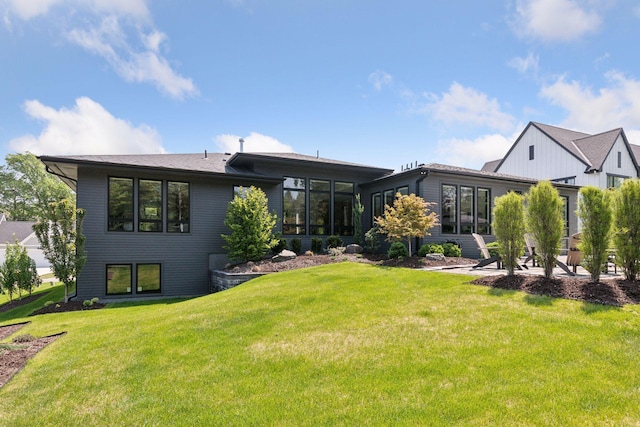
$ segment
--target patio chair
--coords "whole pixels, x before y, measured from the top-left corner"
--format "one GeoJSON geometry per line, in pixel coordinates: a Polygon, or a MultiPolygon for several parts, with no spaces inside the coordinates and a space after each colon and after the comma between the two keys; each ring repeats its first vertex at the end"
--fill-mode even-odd
{"type": "Polygon", "coordinates": [[[573,273],[576,273],[577,268],[581,263],[583,256],[582,252],[578,248],[579,240],[580,242],[581,233],[576,233],[571,235],[569,241],[569,245],[567,255],[566,266],[573,266],[573,273]]]}
{"type": "Polygon", "coordinates": [[[474,239],[483,258],[483,259],[478,262],[478,264],[472,267],[474,269],[483,267],[491,264],[495,262],[497,264],[497,268],[500,269],[501,267],[501,258],[498,256],[491,256],[491,255],[482,236],[475,233],[471,233],[474,239]]]}
{"type": "Polygon", "coordinates": [[[527,268],[526,263],[531,260],[532,262],[532,267],[536,267],[536,251],[535,253],[536,242],[532,234],[526,233],[524,237],[526,246],[527,247],[528,255],[523,263],[523,267],[527,268]]]}

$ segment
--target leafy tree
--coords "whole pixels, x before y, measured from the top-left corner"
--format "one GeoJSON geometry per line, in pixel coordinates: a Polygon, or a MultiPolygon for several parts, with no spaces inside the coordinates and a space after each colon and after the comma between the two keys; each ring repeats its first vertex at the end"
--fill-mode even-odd
{"type": "Polygon", "coordinates": [[[411,245],[411,237],[422,237],[430,234],[428,230],[438,224],[438,218],[436,212],[429,212],[429,207],[434,204],[426,201],[414,194],[408,195],[403,195],[397,193],[393,206],[386,205],[383,216],[375,218],[375,222],[380,228],[380,232],[387,235],[387,239],[393,241],[407,239],[409,254],[412,254],[411,245]]]}
{"type": "Polygon", "coordinates": [[[5,158],[6,164],[0,167],[0,212],[5,212],[13,220],[36,220],[45,216],[48,203],[64,199],[75,200],[75,195],[62,181],[55,176],[46,172],[44,164],[34,155],[30,153],[22,154],[8,154],[5,158]]]}
{"type": "Polygon", "coordinates": [[[362,216],[364,211],[364,207],[361,202],[360,194],[357,194],[355,198],[356,198],[356,202],[353,209],[354,236],[354,243],[359,245],[363,245],[363,239],[362,216]]]}
{"type": "Polygon", "coordinates": [[[68,302],[70,291],[86,261],[86,254],[84,250],[85,237],[82,233],[82,224],[85,213],[83,209],[76,209],[74,204],[70,200],[64,199],[58,202],[49,203],[45,216],[36,223],[33,228],[39,241],[45,256],[50,263],[56,277],[62,281],[65,287],[65,302],[68,302]]]}
{"type": "Polygon", "coordinates": [[[513,275],[519,258],[525,245],[524,235],[525,231],[524,206],[524,197],[514,192],[508,192],[508,193],[495,199],[493,228],[497,238],[499,253],[508,275],[513,275]]]}
{"type": "Polygon", "coordinates": [[[613,242],[616,249],[616,262],[622,269],[627,280],[636,280],[640,271],[640,208],[640,180],[634,179],[629,179],[624,181],[619,189],[615,192],[613,215],[613,242]]]}
{"type": "Polygon", "coordinates": [[[609,192],[593,186],[589,186],[580,188],[577,214],[581,221],[582,225],[581,237],[579,247],[583,254],[583,264],[590,273],[592,280],[597,281],[600,279],[600,274],[607,262],[612,218],[611,198],[609,192]]]}
{"type": "Polygon", "coordinates": [[[528,204],[525,212],[526,220],[526,227],[537,243],[536,252],[539,258],[544,271],[544,275],[547,279],[551,277],[560,251],[560,244],[562,236],[564,224],[563,213],[563,202],[558,192],[549,181],[541,181],[530,189],[526,196],[528,204]]]}
{"type": "Polygon", "coordinates": [[[11,301],[15,292],[21,296],[23,291],[27,291],[30,296],[33,288],[40,285],[41,281],[38,275],[35,261],[29,257],[26,247],[22,246],[16,240],[14,244],[7,244],[4,264],[0,265],[0,290],[8,294],[11,301]]]}
{"type": "Polygon", "coordinates": [[[240,191],[229,204],[224,224],[231,229],[231,234],[227,235],[223,234],[222,238],[227,242],[226,248],[231,260],[254,261],[260,260],[278,241],[272,233],[278,217],[275,213],[269,213],[266,194],[260,189],[252,186],[246,191],[240,191]]]}

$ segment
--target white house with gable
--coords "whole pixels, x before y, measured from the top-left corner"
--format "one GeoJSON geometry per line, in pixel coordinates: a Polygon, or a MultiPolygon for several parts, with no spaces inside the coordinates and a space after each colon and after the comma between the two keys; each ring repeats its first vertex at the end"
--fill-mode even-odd
{"type": "Polygon", "coordinates": [[[593,135],[534,122],[530,122],[514,143],[504,158],[486,163],[481,170],[485,171],[501,173],[543,180],[548,180],[582,186],[590,185],[602,188],[617,187],[627,178],[635,178],[639,176],[639,171],[636,153],[640,155],[640,146],[630,145],[622,128],[616,129],[593,135]]]}

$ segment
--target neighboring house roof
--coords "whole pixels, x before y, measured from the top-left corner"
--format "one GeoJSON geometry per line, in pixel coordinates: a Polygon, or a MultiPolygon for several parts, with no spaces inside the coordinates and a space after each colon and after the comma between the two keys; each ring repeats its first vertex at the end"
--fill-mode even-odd
{"type": "Polygon", "coordinates": [[[590,165],[589,160],[572,141],[584,138],[591,135],[584,133],[535,122],[531,122],[531,124],[551,138],[581,161],[587,165],[590,165]]]}
{"type": "Polygon", "coordinates": [[[593,135],[535,122],[529,122],[529,123],[509,150],[504,158],[498,161],[486,162],[482,169],[484,171],[489,170],[497,162],[493,170],[498,170],[500,166],[509,155],[518,142],[531,126],[535,127],[570,153],[587,167],[585,172],[592,172],[601,171],[604,163],[619,136],[622,136],[624,143],[628,149],[636,169],[638,169],[638,163],[637,159],[640,158],[640,146],[634,146],[629,143],[623,129],[619,128],[593,135]]]}
{"type": "Polygon", "coordinates": [[[496,169],[500,163],[501,163],[502,159],[496,159],[498,160],[489,161],[485,163],[481,169],[481,171],[491,172],[495,172],[496,169]]]}
{"type": "MultiPolygon", "coordinates": [[[[622,132],[621,128],[613,130],[575,140],[574,143],[589,160],[591,164],[589,171],[597,171],[602,169],[603,164],[610,152],[615,142],[622,132]]],[[[633,156],[632,152],[629,153],[633,156]]]]}
{"type": "Polygon", "coordinates": [[[194,154],[151,154],[129,155],[91,155],[69,156],[41,156],[40,160],[46,165],[48,171],[58,176],[74,190],[77,179],[77,165],[110,166],[114,167],[136,168],[219,175],[231,177],[240,177],[271,181],[280,181],[281,177],[261,174],[254,172],[251,167],[255,161],[270,161],[301,162],[328,165],[336,167],[357,168],[381,174],[390,174],[392,170],[372,167],[363,165],[292,153],[218,153],[204,153],[194,154]]]}
{"type": "MultiPolygon", "coordinates": [[[[486,171],[481,171],[474,169],[453,166],[434,163],[431,164],[421,165],[421,169],[424,171],[431,171],[439,173],[446,173],[476,177],[498,179],[515,182],[522,182],[535,184],[540,181],[537,179],[501,173],[486,171]]],[[[554,183],[553,184],[557,186],[577,188],[577,186],[570,184],[554,183]]]]}
{"type": "Polygon", "coordinates": [[[0,245],[15,243],[16,238],[18,242],[23,242],[30,238],[34,233],[32,226],[36,223],[31,221],[7,221],[5,220],[0,222],[0,245]]]}

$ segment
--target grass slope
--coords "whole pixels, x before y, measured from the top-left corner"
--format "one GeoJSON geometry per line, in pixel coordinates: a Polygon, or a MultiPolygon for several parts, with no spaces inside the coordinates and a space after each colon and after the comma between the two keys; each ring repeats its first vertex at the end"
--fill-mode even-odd
{"type": "Polygon", "coordinates": [[[200,298],[151,304],[123,304],[102,310],[37,316],[20,332],[41,335],[69,332],[46,348],[0,391],[0,424],[15,426],[48,425],[447,425],[567,425],[636,424],[640,422],[639,309],[635,307],[613,308],[467,285],[469,277],[349,263],[344,263],[270,275],[254,280],[232,290],[200,298]]]}

